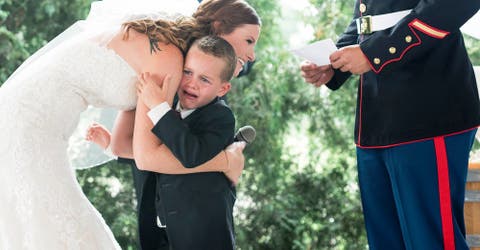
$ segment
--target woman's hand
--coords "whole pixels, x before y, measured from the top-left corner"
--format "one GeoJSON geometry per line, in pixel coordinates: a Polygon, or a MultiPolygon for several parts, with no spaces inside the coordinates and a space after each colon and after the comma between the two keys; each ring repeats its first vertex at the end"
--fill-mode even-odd
{"type": "Polygon", "coordinates": [[[303,61],[300,68],[301,70],[301,74],[305,81],[306,82],[311,84],[315,86],[315,87],[319,87],[329,82],[332,78],[334,74],[334,72],[331,66],[331,65],[318,66],[310,62],[306,61],[303,61]]]}
{"type": "Polygon", "coordinates": [[[87,131],[87,134],[85,139],[94,143],[101,147],[102,149],[106,149],[110,144],[111,138],[111,134],[108,130],[108,129],[103,126],[102,125],[97,123],[92,123],[89,127],[87,131]]]}
{"type": "Polygon", "coordinates": [[[246,143],[244,142],[234,142],[225,149],[225,153],[227,158],[228,166],[227,170],[224,173],[229,180],[234,184],[232,185],[237,185],[244,168],[244,163],[245,159],[243,154],[243,150],[245,147],[246,143]]]}

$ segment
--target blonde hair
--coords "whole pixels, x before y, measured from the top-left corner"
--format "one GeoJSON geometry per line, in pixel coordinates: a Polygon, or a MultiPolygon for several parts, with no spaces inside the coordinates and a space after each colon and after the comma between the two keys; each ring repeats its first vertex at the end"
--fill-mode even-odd
{"type": "Polygon", "coordinates": [[[232,33],[237,28],[246,24],[261,25],[260,18],[254,9],[244,0],[204,0],[199,6],[194,14],[190,17],[179,17],[174,20],[159,20],[143,19],[127,22],[122,25],[125,31],[124,39],[128,39],[128,31],[132,29],[140,33],[146,34],[150,41],[152,51],[160,50],[157,44],[159,42],[176,45],[185,54],[188,49],[194,40],[209,35],[224,35],[232,33]]]}
{"type": "Polygon", "coordinates": [[[194,19],[187,17],[179,17],[174,20],[161,20],[141,19],[127,22],[123,24],[124,34],[124,39],[128,39],[129,33],[130,30],[134,30],[140,33],[147,35],[150,41],[151,47],[151,51],[159,50],[157,43],[160,42],[167,44],[172,44],[176,46],[185,54],[193,39],[191,34],[197,28],[194,19]]]}

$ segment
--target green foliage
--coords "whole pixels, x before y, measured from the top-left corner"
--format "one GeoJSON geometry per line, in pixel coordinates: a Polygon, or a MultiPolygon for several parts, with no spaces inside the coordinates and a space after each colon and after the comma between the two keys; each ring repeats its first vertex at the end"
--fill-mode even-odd
{"type": "Polygon", "coordinates": [[[133,186],[133,182],[130,165],[117,163],[116,161],[111,161],[102,166],[85,170],[77,171],[77,179],[81,185],[84,192],[95,207],[99,210],[106,222],[110,227],[114,234],[116,239],[122,247],[122,249],[136,249],[137,241],[136,235],[137,225],[135,192],[133,186]]]}
{"type": "Polygon", "coordinates": [[[31,54],[37,50],[62,31],[77,20],[85,18],[88,13],[89,7],[92,0],[58,1],[52,0],[30,0],[22,1],[0,0],[0,83],[3,83],[12,72],[31,54]]]}
{"type": "MultiPolygon", "coordinates": [[[[262,17],[263,24],[261,38],[257,48],[257,62],[252,73],[235,81],[229,99],[231,105],[237,116],[238,126],[250,124],[256,128],[258,139],[245,150],[248,161],[238,191],[236,230],[239,249],[365,249],[366,243],[356,183],[354,149],[352,138],[356,85],[354,80],[345,85],[343,90],[331,95],[328,91],[316,89],[304,83],[299,71],[299,60],[288,53],[288,38],[282,33],[281,20],[284,14],[278,2],[256,0],[251,2],[262,17]]],[[[325,28],[322,39],[336,33],[329,28],[325,28]]]]}
{"type": "MultiPolygon", "coordinates": [[[[288,40],[292,34],[284,34],[285,17],[293,13],[283,13],[279,2],[270,0],[249,0],[263,19],[262,35],[257,46],[257,61],[250,75],[234,80],[229,102],[237,117],[238,127],[251,123],[257,130],[257,140],[245,150],[247,160],[245,172],[239,185],[235,216],[238,249],[367,249],[356,177],[355,148],[352,138],[356,98],[357,80],[354,76],[338,91],[332,92],[324,88],[317,89],[303,82],[299,70],[300,61],[289,53],[288,40]]],[[[86,16],[92,0],[55,1],[51,0],[22,1],[0,0],[0,83],[4,82],[7,78],[22,61],[75,21],[86,16]]],[[[123,249],[136,249],[136,229],[135,200],[130,167],[113,162],[102,167],[78,171],[77,177],[85,193],[107,221],[123,249]]],[[[352,0],[310,0],[312,7],[296,14],[297,21],[313,27],[314,39],[331,38],[335,40],[350,21],[353,5],[352,0]]],[[[465,41],[474,64],[480,65],[480,42],[467,36],[465,41]]]]}

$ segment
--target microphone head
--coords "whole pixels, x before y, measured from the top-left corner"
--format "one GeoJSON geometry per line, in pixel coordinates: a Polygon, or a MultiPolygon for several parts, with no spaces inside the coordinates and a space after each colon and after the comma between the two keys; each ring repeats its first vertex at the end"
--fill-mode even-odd
{"type": "Polygon", "coordinates": [[[238,141],[243,141],[249,144],[254,141],[254,140],[256,136],[256,131],[252,126],[248,125],[247,126],[241,127],[238,131],[235,136],[235,139],[238,141]]]}

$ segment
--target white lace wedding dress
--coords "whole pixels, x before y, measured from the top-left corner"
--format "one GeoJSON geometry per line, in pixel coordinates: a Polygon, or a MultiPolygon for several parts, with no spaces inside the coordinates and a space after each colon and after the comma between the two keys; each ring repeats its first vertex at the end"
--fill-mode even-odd
{"type": "Polygon", "coordinates": [[[132,68],[112,50],[88,41],[79,41],[63,45],[28,66],[29,68],[5,83],[0,90],[0,250],[34,249],[39,250],[71,250],[75,249],[98,250],[121,249],[99,213],[91,204],[83,193],[67,158],[68,139],[77,124],[80,113],[90,105],[101,107],[113,107],[119,109],[132,109],[136,103],[135,86],[136,75],[132,68]]]}

